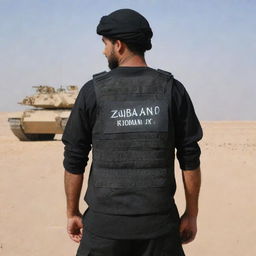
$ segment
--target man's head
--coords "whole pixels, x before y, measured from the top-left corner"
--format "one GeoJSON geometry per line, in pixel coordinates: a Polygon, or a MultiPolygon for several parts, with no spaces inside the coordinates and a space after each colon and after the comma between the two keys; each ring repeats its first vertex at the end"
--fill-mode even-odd
{"type": "Polygon", "coordinates": [[[152,46],[151,41],[153,34],[148,22],[142,15],[135,11],[130,9],[121,9],[102,17],[98,26],[97,27],[97,33],[103,36],[102,39],[105,45],[104,54],[108,59],[110,69],[117,67],[124,56],[130,56],[135,55],[140,57],[144,59],[144,54],[146,50],[150,50],[152,46]]]}

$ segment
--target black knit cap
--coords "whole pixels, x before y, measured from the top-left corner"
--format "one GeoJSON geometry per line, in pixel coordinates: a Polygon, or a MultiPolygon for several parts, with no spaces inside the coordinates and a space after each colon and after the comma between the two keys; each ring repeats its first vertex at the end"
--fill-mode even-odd
{"type": "Polygon", "coordinates": [[[143,49],[148,50],[152,49],[151,40],[153,33],[148,22],[145,17],[133,10],[129,9],[120,9],[113,12],[106,16],[102,17],[98,26],[97,27],[97,34],[114,39],[117,39],[127,43],[140,46],[143,49]]]}

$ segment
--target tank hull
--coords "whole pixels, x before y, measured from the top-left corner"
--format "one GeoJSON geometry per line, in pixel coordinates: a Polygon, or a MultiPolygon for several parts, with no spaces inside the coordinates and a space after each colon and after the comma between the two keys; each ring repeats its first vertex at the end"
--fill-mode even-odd
{"type": "Polygon", "coordinates": [[[55,134],[62,134],[64,131],[66,123],[71,112],[71,109],[60,109],[56,110],[38,109],[30,109],[32,110],[27,110],[23,112],[18,112],[10,114],[8,118],[9,123],[12,131],[16,137],[23,141],[28,140],[52,140],[55,134]]]}

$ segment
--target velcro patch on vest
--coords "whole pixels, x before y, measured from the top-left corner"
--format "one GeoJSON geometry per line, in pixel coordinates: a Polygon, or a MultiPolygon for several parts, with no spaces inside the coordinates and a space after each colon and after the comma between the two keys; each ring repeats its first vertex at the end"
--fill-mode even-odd
{"type": "Polygon", "coordinates": [[[153,100],[145,100],[143,101],[131,101],[119,102],[115,101],[105,103],[101,114],[103,119],[104,127],[104,133],[118,133],[141,132],[168,132],[168,105],[165,101],[153,100]]]}

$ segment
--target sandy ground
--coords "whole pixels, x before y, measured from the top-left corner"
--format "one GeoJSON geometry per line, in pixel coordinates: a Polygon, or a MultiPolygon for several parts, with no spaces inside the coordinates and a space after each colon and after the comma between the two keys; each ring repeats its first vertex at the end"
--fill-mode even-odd
{"type": "MultiPolygon", "coordinates": [[[[60,140],[60,136],[56,136],[55,142],[21,142],[10,132],[7,120],[7,113],[1,112],[0,118],[0,255],[7,256],[68,256],[75,255],[77,244],[70,240],[66,232],[66,222],[62,159],[63,161],[63,145],[60,140]]],[[[187,256],[208,256],[212,255],[225,256],[229,255],[236,256],[251,256],[256,255],[256,245],[255,241],[256,233],[255,217],[256,213],[256,199],[255,195],[256,173],[255,163],[256,159],[256,122],[202,122],[204,137],[200,143],[202,151],[201,163],[202,171],[202,184],[200,196],[200,212],[198,218],[198,231],[196,239],[191,243],[183,246],[187,256]]],[[[184,209],[184,194],[181,174],[176,161],[176,170],[177,190],[175,198],[181,215],[184,209]]],[[[82,196],[86,190],[89,166],[86,169],[82,196]]],[[[81,210],[87,209],[85,203],[81,199],[81,210]]]]}

